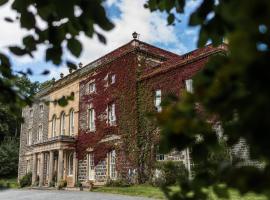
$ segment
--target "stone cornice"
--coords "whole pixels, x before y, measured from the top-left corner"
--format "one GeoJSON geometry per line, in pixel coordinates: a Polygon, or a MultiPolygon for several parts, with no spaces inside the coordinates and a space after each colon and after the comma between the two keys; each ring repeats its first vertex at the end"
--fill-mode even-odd
{"type": "Polygon", "coordinates": [[[68,84],[77,80],[83,78],[96,69],[101,67],[118,59],[130,53],[135,51],[137,54],[137,52],[146,53],[153,57],[160,58],[158,59],[166,60],[170,58],[180,58],[180,56],[171,52],[164,50],[146,43],[142,42],[138,40],[133,40],[128,43],[122,46],[92,62],[77,70],[61,79],[60,79],[53,83],[54,84],[43,89],[36,94],[36,97],[39,98],[45,96],[50,93],[60,88],[64,87],[68,84]]]}

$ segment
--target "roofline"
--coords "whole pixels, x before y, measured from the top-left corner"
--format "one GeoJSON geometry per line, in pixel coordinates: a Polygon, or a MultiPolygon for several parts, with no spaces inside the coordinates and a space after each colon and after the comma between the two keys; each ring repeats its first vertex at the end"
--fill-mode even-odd
{"type": "Polygon", "coordinates": [[[161,67],[159,71],[154,71],[139,78],[138,81],[143,81],[156,76],[174,69],[178,67],[182,67],[199,60],[209,56],[224,52],[227,52],[227,49],[228,45],[224,43],[217,47],[213,47],[213,45],[211,44],[208,45],[204,47],[187,53],[183,55],[184,59],[179,61],[169,60],[168,63],[163,63],[159,65],[161,67]],[[184,56],[191,54],[195,54],[196,52],[205,50],[206,49],[210,47],[212,47],[214,48],[212,49],[208,50],[210,51],[204,52],[202,53],[193,58],[191,58],[187,57],[186,60],[184,56]],[[165,65],[163,69],[162,66],[162,65],[165,65]]]}
{"type": "Polygon", "coordinates": [[[46,87],[39,91],[35,96],[39,97],[43,97],[47,95],[49,93],[62,86],[58,84],[60,84],[69,78],[71,78],[70,82],[73,82],[79,78],[85,75],[86,72],[90,72],[94,69],[98,68],[106,63],[107,64],[111,62],[128,53],[132,52],[136,50],[140,52],[146,52],[150,53],[155,56],[159,57],[163,57],[168,59],[169,57],[174,58],[180,58],[181,56],[177,54],[171,52],[152,45],[141,41],[136,39],[134,39],[129,42],[113,50],[99,58],[87,64],[83,67],[78,69],[72,73],[71,73],[60,79],[59,79],[53,83],[54,84],[47,87],[46,87]],[[147,46],[151,48],[155,48],[156,49],[164,52],[170,56],[168,57],[167,57],[157,54],[153,52],[148,52],[148,51],[144,49],[140,49],[140,44],[146,45],[147,46]],[[131,49],[127,49],[125,50],[117,56],[110,59],[110,55],[118,51],[123,48],[129,46],[133,47],[131,49]],[[108,61],[101,64],[102,60],[106,59],[108,57],[108,61]],[[86,69],[89,68],[91,69],[86,69]]]}

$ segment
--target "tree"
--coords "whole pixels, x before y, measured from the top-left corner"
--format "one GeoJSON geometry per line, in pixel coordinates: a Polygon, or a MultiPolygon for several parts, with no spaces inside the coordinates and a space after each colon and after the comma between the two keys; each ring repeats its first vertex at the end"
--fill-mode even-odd
{"type": "MultiPolygon", "coordinates": [[[[82,49],[82,45],[78,38],[79,34],[84,34],[91,39],[95,34],[102,43],[106,43],[106,38],[97,30],[97,26],[106,31],[111,30],[114,26],[107,16],[104,7],[103,0],[73,0],[62,2],[63,1],[45,0],[27,0],[29,1],[13,0],[10,7],[19,15],[14,20],[8,16],[4,19],[8,22],[13,23],[18,22],[22,28],[27,30],[28,34],[22,40],[22,46],[10,46],[9,49],[12,53],[18,56],[28,55],[32,57],[34,52],[37,51],[40,46],[45,44],[46,50],[45,61],[52,61],[56,66],[64,62],[71,69],[77,69],[76,65],[67,59],[64,60],[62,56],[63,52],[63,48],[67,47],[71,54],[77,57],[81,54],[82,49]],[[46,24],[46,28],[41,28],[37,20],[40,20],[46,24]]],[[[14,82],[12,81],[15,77],[9,58],[2,52],[0,52],[0,89],[1,93],[0,98],[0,103],[7,104],[11,103],[10,99],[16,99],[16,101],[12,101],[12,105],[17,104],[20,106],[20,101],[30,103],[32,99],[17,91],[14,87],[14,82]]],[[[26,72],[22,71],[20,73],[25,75],[32,74],[31,70],[29,68],[26,72]]],[[[9,0],[0,0],[0,6],[6,4],[9,0]]],[[[45,70],[42,74],[48,74],[49,70],[45,70]]]]}
{"type": "MultiPolygon", "coordinates": [[[[203,71],[194,77],[194,94],[185,93],[181,100],[175,104],[170,104],[158,117],[162,130],[162,148],[167,151],[175,148],[182,150],[188,147],[192,148],[191,158],[196,161],[200,162],[202,168],[208,169],[201,173],[197,173],[191,181],[180,183],[181,191],[171,194],[168,187],[164,189],[169,197],[173,199],[204,199],[209,198],[202,188],[213,187],[215,192],[220,196],[227,197],[228,188],[236,188],[242,193],[251,192],[263,193],[269,196],[270,180],[270,154],[269,150],[270,132],[269,124],[270,118],[270,91],[268,87],[270,52],[270,1],[264,0],[257,1],[245,0],[203,0],[200,6],[191,14],[189,22],[190,26],[200,26],[200,31],[198,44],[199,48],[210,41],[215,45],[221,44],[225,38],[229,42],[228,55],[224,56],[220,55],[212,58],[205,67],[203,71]],[[218,152],[222,147],[211,123],[204,119],[212,119],[214,115],[222,125],[226,145],[230,148],[242,138],[249,144],[251,158],[264,163],[264,167],[231,165],[223,162],[212,162],[208,159],[211,152],[218,152]],[[199,103],[203,109],[203,115],[196,108],[199,103]],[[175,124],[178,129],[172,128],[170,124],[175,124]]],[[[184,10],[185,5],[187,1],[183,0],[168,1],[164,0],[148,0],[146,7],[153,11],[159,10],[168,13],[168,24],[174,24],[184,10]]]]}
{"type": "MultiPolygon", "coordinates": [[[[17,104],[12,101],[9,103],[4,103],[0,102],[0,143],[2,142],[5,137],[13,137],[18,138],[20,133],[20,125],[23,120],[21,116],[21,106],[26,105],[26,103],[18,100],[17,104]],[[11,104],[14,103],[13,105],[11,104]]],[[[28,98],[31,98],[38,90],[40,84],[38,82],[34,82],[32,83],[28,77],[24,76],[15,76],[13,82],[14,80],[14,87],[16,87],[16,90],[20,91],[20,94],[22,94],[28,98]]]]}
{"type": "MultiPolygon", "coordinates": [[[[207,65],[204,71],[194,78],[195,94],[184,94],[180,102],[171,105],[158,117],[161,125],[163,134],[162,141],[164,149],[168,150],[175,148],[181,150],[187,147],[192,147],[192,159],[205,160],[204,166],[217,173],[210,175],[207,171],[196,175],[193,180],[187,183],[181,183],[181,192],[174,194],[179,199],[203,199],[208,198],[201,188],[214,186],[216,192],[224,195],[227,187],[235,187],[244,193],[250,191],[265,193],[270,189],[269,163],[270,159],[269,136],[270,107],[269,102],[270,95],[268,86],[269,74],[268,66],[269,62],[270,24],[270,0],[260,0],[256,1],[250,0],[202,0],[201,4],[190,17],[190,26],[200,26],[199,47],[210,41],[215,45],[219,44],[226,38],[229,42],[228,56],[216,56],[207,65]],[[250,166],[236,167],[219,162],[214,165],[207,161],[209,154],[222,148],[211,124],[206,122],[204,118],[211,118],[216,115],[223,128],[227,140],[226,145],[230,147],[238,142],[240,138],[244,138],[250,147],[251,156],[265,163],[265,167],[260,169],[250,166]],[[195,109],[198,102],[204,109],[204,117],[195,109]],[[178,123],[178,130],[171,128],[168,124],[178,123]],[[221,182],[226,188],[219,188],[221,182]]],[[[10,22],[18,21],[22,28],[29,30],[29,35],[23,38],[23,46],[10,46],[10,51],[19,56],[27,54],[32,56],[32,52],[36,51],[41,44],[46,44],[46,60],[58,64],[63,63],[62,54],[63,44],[67,43],[67,47],[74,56],[79,56],[83,47],[77,38],[80,32],[89,37],[97,36],[101,42],[106,42],[105,38],[96,29],[94,25],[98,25],[105,31],[113,29],[113,25],[106,15],[102,0],[71,0],[66,2],[49,0],[29,1],[14,0],[11,7],[19,14],[17,19],[5,18],[10,22]],[[48,26],[42,30],[36,22],[36,18],[41,18],[48,26]]],[[[25,102],[30,103],[31,99],[14,87],[14,75],[8,58],[4,53],[0,53],[0,102],[20,106],[25,102]]],[[[178,19],[179,14],[183,13],[186,0],[148,0],[146,6],[152,11],[159,10],[168,13],[168,24],[174,24],[178,19]]],[[[77,68],[72,62],[65,60],[69,68],[77,68]]],[[[5,4],[9,0],[0,0],[0,6],[5,4]]],[[[21,73],[30,74],[30,71],[21,73]]]]}
{"type": "Polygon", "coordinates": [[[0,177],[10,177],[15,176],[17,175],[18,165],[19,146],[18,140],[15,138],[6,138],[5,141],[0,144],[0,177]]]}

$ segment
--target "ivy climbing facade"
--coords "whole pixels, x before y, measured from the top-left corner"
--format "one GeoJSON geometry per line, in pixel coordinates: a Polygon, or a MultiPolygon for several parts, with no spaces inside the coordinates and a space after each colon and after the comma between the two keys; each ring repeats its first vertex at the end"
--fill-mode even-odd
{"type": "Polygon", "coordinates": [[[128,43],[100,58],[62,77],[36,95],[36,100],[32,106],[23,108],[23,116],[26,121],[22,125],[19,167],[19,178],[32,171],[32,184],[42,186],[56,186],[62,181],[67,181],[67,187],[73,187],[78,183],[86,184],[90,182],[97,184],[105,184],[108,180],[126,179],[138,183],[143,183],[155,176],[155,163],[170,160],[181,161],[189,170],[190,162],[188,149],[182,152],[175,151],[165,155],[159,152],[159,143],[160,133],[157,125],[151,116],[163,110],[162,103],[167,96],[177,96],[181,99],[181,91],[186,90],[192,92],[192,77],[202,69],[209,57],[225,51],[225,46],[214,47],[210,45],[183,55],[178,55],[151,45],[136,39],[134,39],[128,43]],[[58,101],[65,96],[73,96],[65,107],[58,106],[58,101]]]}

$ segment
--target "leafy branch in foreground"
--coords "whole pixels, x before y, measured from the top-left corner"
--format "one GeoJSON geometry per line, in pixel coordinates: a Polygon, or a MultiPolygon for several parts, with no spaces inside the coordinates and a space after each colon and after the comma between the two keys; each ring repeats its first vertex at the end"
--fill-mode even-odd
{"type": "MultiPolygon", "coordinates": [[[[37,51],[41,46],[45,48],[46,55],[44,59],[48,62],[51,61],[54,65],[59,65],[64,62],[71,70],[76,69],[76,65],[69,60],[63,58],[63,52],[66,47],[74,57],[79,57],[82,51],[83,46],[78,38],[81,33],[90,38],[97,36],[100,42],[106,43],[106,38],[97,30],[100,29],[107,31],[111,30],[114,26],[106,14],[106,11],[104,7],[104,0],[71,0],[63,2],[64,1],[44,0],[29,0],[25,1],[15,0],[9,4],[16,13],[18,17],[12,18],[6,15],[5,20],[9,23],[16,23],[28,32],[22,39],[22,45],[18,46],[9,46],[9,49],[14,55],[21,56],[27,55],[33,58],[33,53],[37,51]]],[[[15,105],[14,109],[21,107],[25,103],[30,104],[32,99],[28,97],[19,90],[14,83],[16,76],[8,57],[2,52],[0,52],[0,102],[4,104],[10,104],[15,105]]],[[[31,75],[32,71],[29,69],[25,72],[21,71],[17,72],[23,75],[31,75]]],[[[0,6],[7,4],[9,0],[0,0],[0,6]]],[[[49,73],[48,68],[41,74],[45,75],[49,73]]]]}
{"type": "MultiPolygon", "coordinates": [[[[228,55],[213,57],[205,67],[194,79],[194,94],[184,95],[179,102],[169,105],[159,117],[163,135],[162,140],[163,148],[168,151],[175,148],[181,150],[187,147],[192,148],[191,156],[195,163],[198,162],[203,170],[195,174],[192,180],[180,183],[181,190],[171,195],[167,193],[171,199],[205,199],[209,197],[204,190],[213,186],[215,192],[223,197],[227,197],[228,188],[232,187],[238,189],[241,193],[252,192],[262,193],[269,196],[270,180],[270,152],[269,148],[270,134],[269,122],[270,118],[270,91],[268,85],[269,78],[270,48],[270,2],[266,0],[257,1],[245,0],[203,0],[197,8],[191,15],[189,21],[190,26],[200,26],[198,46],[203,46],[209,41],[216,45],[221,44],[225,37],[229,44],[228,55]],[[222,146],[213,128],[213,124],[209,123],[214,115],[222,126],[226,147],[231,148],[242,139],[249,145],[250,158],[262,162],[264,166],[258,167],[254,165],[232,165],[224,159],[217,162],[209,161],[209,155],[220,152],[222,146]],[[198,102],[203,109],[204,117],[195,108],[198,102]],[[197,140],[199,134],[201,140],[197,140]]],[[[153,11],[163,11],[168,13],[168,23],[173,24],[179,15],[184,12],[184,7],[188,1],[182,0],[169,1],[163,0],[148,0],[146,7],[153,11]]],[[[170,189],[165,187],[165,191],[170,189]]]]}

